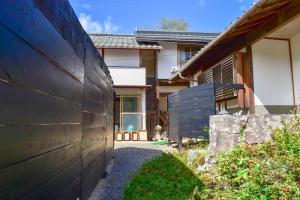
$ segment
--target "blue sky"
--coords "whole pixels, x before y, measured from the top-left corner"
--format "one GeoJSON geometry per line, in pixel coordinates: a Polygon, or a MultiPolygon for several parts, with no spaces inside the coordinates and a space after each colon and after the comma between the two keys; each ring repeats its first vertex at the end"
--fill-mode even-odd
{"type": "Polygon", "coordinates": [[[157,27],[159,24],[160,18],[174,18],[186,20],[190,26],[189,31],[210,32],[221,32],[233,22],[238,16],[242,15],[243,11],[249,8],[254,1],[255,0],[70,0],[72,5],[83,26],[87,32],[126,33],[133,33],[136,28],[153,27],[157,27]]]}

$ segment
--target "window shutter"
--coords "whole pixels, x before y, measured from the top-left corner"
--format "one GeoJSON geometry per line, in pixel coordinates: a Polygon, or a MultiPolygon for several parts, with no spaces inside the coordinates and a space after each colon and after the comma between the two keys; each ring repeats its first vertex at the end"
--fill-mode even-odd
{"type": "MultiPolygon", "coordinates": [[[[211,82],[220,83],[236,83],[236,74],[234,66],[233,57],[234,56],[230,56],[223,60],[219,63],[213,67],[205,71],[199,76],[198,81],[199,85],[204,84],[211,82]]],[[[235,96],[234,89],[223,89],[221,88],[216,90],[216,96],[217,100],[221,100],[234,97],[235,96]]]]}
{"type": "Polygon", "coordinates": [[[212,71],[212,69],[209,69],[205,71],[198,77],[198,84],[200,85],[208,83],[213,82],[212,71]]]}
{"type": "MultiPolygon", "coordinates": [[[[234,71],[234,67],[233,56],[230,56],[222,61],[221,66],[222,64],[222,83],[231,83],[231,84],[236,82],[235,78],[233,77],[236,77],[234,71]]],[[[223,94],[222,95],[220,98],[221,99],[231,98],[235,96],[235,90],[233,89],[222,89],[223,94]]]]}

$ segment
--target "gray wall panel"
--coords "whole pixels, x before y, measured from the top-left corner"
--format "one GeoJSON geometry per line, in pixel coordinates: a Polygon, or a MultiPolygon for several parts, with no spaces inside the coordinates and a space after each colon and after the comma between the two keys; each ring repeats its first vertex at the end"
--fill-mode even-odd
{"type": "Polygon", "coordinates": [[[208,138],[208,132],[205,131],[205,128],[209,126],[209,116],[216,114],[215,101],[215,88],[213,82],[208,84],[204,85],[181,90],[173,94],[168,96],[168,103],[169,125],[169,137],[171,140],[178,141],[180,137],[199,138],[197,137],[201,136],[208,138]]]}

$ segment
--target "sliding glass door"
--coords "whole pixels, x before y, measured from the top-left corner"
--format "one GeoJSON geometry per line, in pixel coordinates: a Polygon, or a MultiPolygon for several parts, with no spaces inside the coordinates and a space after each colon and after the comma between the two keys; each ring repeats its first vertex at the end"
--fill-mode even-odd
{"type": "Polygon", "coordinates": [[[120,96],[120,120],[121,124],[120,127],[121,131],[134,131],[141,130],[142,128],[142,120],[143,115],[142,114],[142,107],[141,96],[120,96]]]}

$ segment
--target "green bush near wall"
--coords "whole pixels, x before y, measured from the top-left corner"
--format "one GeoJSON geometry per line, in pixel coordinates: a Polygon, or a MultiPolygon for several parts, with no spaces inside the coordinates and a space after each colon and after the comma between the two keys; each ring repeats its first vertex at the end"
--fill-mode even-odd
{"type": "Polygon", "coordinates": [[[218,159],[218,163],[216,167],[213,171],[199,174],[199,178],[205,183],[204,189],[197,189],[194,193],[192,199],[239,199],[243,200],[256,199],[300,199],[300,120],[296,118],[289,123],[282,122],[283,128],[274,130],[273,140],[263,144],[251,145],[243,144],[234,148],[227,154],[220,155],[218,159]]]}

